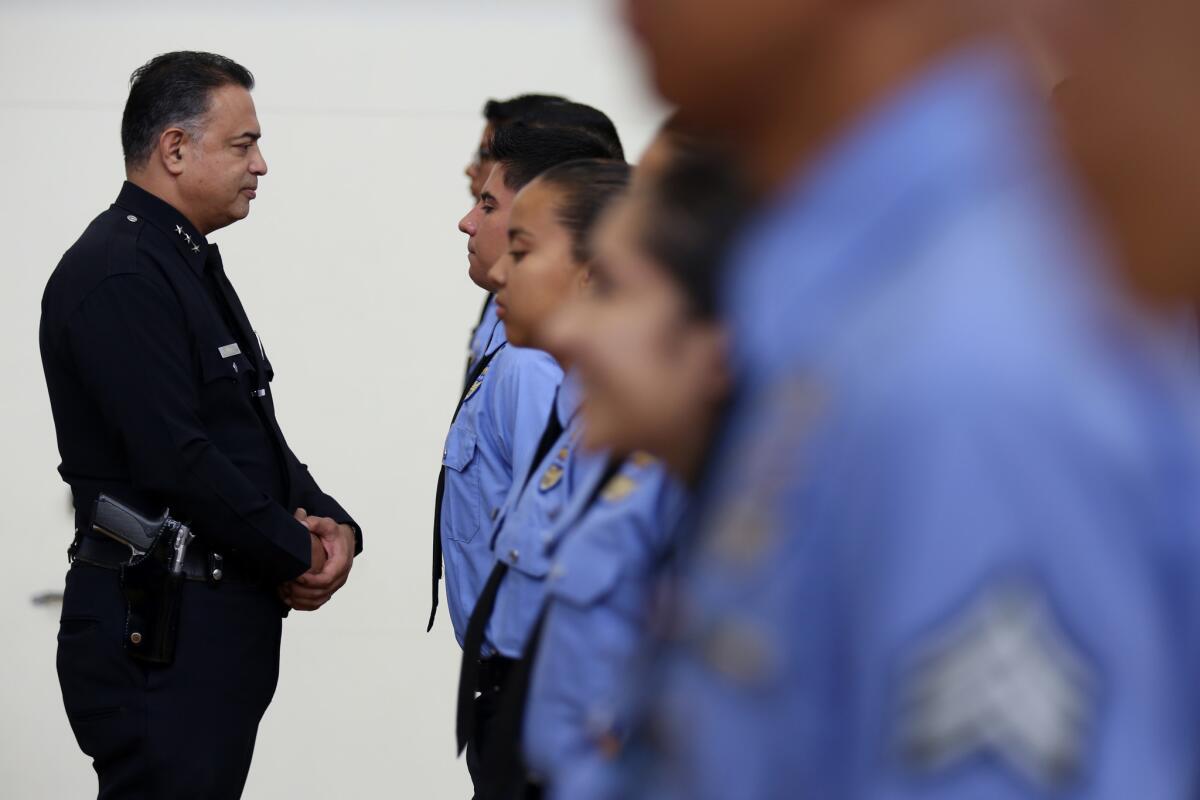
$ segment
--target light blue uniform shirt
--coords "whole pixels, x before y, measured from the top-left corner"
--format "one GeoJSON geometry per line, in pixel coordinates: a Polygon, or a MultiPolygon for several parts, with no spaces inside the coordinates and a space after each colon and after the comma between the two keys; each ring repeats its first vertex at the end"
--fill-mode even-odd
{"type": "Polygon", "coordinates": [[[581,492],[588,493],[603,474],[608,459],[605,454],[585,451],[579,443],[582,421],[579,412],[582,401],[581,391],[575,376],[568,374],[559,393],[556,406],[563,431],[526,485],[516,487],[498,521],[494,532],[495,552],[489,568],[498,560],[508,564],[508,572],[500,585],[493,612],[485,632],[484,655],[498,653],[509,658],[521,658],[543,603],[546,581],[551,562],[546,550],[556,524],[568,509],[571,500],[581,492]]]}
{"type": "MultiPolygon", "coordinates": [[[[552,563],[546,585],[547,605],[527,703],[523,738],[527,763],[548,785],[549,797],[576,800],[605,797],[605,771],[613,754],[605,752],[606,741],[623,742],[629,729],[629,677],[646,642],[652,586],[676,532],[685,497],[682,487],[668,476],[661,463],[636,456],[626,462],[581,516],[572,513],[553,531],[547,547],[552,563]]],[[[581,497],[581,506],[592,496],[590,491],[581,497]]]]}
{"type": "Polygon", "coordinates": [[[1039,102],[1028,97],[1005,53],[980,47],[949,58],[866,117],[761,214],[733,258],[727,290],[740,394],[679,580],[678,613],[653,686],[649,728],[661,744],[630,758],[629,796],[724,800],[811,797],[863,800],[1194,797],[1199,759],[1200,579],[1196,409],[1200,407],[1193,350],[1168,323],[1142,316],[1122,299],[1090,238],[1053,154],[1039,102]]]}
{"type": "Polygon", "coordinates": [[[473,368],[484,355],[494,350],[507,342],[505,324],[498,318],[494,295],[488,295],[479,322],[473,330],[470,338],[469,347],[468,372],[473,368]]]}
{"type": "Polygon", "coordinates": [[[469,618],[494,562],[488,535],[513,486],[527,474],[563,374],[554,359],[545,352],[492,342],[488,352],[497,352],[477,382],[469,389],[461,409],[446,438],[443,459],[446,471],[441,527],[448,607],[457,640],[461,646],[469,618]]]}

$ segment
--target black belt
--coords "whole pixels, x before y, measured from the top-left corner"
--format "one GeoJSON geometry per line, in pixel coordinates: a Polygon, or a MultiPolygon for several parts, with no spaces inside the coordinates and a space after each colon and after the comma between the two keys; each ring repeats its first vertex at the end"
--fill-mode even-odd
{"type": "MultiPolygon", "coordinates": [[[[187,550],[181,569],[187,580],[217,584],[228,582],[244,584],[257,584],[263,582],[257,575],[228,562],[219,555],[198,547],[187,550]]],[[[130,548],[112,540],[86,534],[79,537],[79,547],[75,550],[73,561],[114,570],[129,562],[131,555],[130,548]]]]}

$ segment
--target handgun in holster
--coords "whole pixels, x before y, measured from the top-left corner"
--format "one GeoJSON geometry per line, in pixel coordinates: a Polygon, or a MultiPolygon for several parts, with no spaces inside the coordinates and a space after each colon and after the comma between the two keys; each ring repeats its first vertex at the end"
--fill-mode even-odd
{"type": "Polygon", "coordinates": [[[183,563],[189,545],[194,537],[188,525],[171,518],[169,508],[156,517],[150,517],[102,493],[95,502],[91,525],[95,532],[113,539],[130,548],[131,559],[119,567],[120,584],[128,607],[123,646],[132,658],[148,663],[166,665],[173,662],[184,580],[183,563]]]}

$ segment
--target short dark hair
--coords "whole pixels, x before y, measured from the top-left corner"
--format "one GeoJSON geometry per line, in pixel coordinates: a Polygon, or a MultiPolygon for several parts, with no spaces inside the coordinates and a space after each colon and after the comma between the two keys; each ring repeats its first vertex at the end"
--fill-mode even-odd
{"type": "Polygon", "coordinates": [[[620,160],[610,144],[601,137],[583,129],[555,127],[536,127],[521,123],[514,123],[497,130],[492,143],[492,156],[504,169],[504,183],[512,191],[518,191],[539,175],[552,167],[571,161],[583,159],[620,160]]]}
{"type": "Polygon", "coordinates": [[[522,121],[528,116],[536,113],[539,108],[549,103],[561,103],[568,102],[565,98],[557,95],[537,94],[532,93],[517,96],[506,100],[489,99],[484,106],[483,113],[486,119],[494,125],[500,127],[511,122],[522,121]]]}
{"type": "Polygon", "coordinates": [[[566,162],[551,168],[537,178],[539,185],[546,184],[560,191],[562,195],[555,210],[557,219],[570,234],[572,242],[572,257],[579,263],[588,263],[592,256],[590,242],[592,230],[603,212],[617,197],[624,193],[629,184],[632,170],[625,161],[589,159],[566,162]]]}
{"type": "Polygon", "coordinates": [[[133,72],[130,79],[130,93],[122,116],[121,137],[126,166],[140,165],[148,159],[163,131],[172,126],[183,127],[198,136],[200,122],[209,109],[211,91],[227,85],[237,85],[249,90],[254,89],[254,78],[250,71],[227,57],[205,52],[177,51],[157,56],[133,72]]]}
{"type": "Polygon", "coordinates": [[[714,319],[718,314],[718,300],[725,263],[750,206],[750,196],[742,179],[730,160],[714,149],[693,143],[677,147],[660,173],[648,179],[646,214],[639,234],[641,248],[685,294],[690,312],[698,319],[714,319]]]}
{"type": "Polygon", "coordinates": [[[497,131],[508,125],[520,123],[533,127],[558,127],[580,129],[593,134],[607,143],[612,153],[612,158],[624,158],[623,147],[615,125],[605,113],[591,106],[571,101],[557,95],[527,94],[504,101],[489,100],[484,109],[484,115],[497,131]]]}

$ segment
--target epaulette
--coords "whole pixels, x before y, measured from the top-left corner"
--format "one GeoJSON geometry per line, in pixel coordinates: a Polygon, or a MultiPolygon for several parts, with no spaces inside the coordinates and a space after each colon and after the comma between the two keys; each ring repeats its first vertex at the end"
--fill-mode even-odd
{"type": "Polygon", "coordinates": [[[107,275],[132,273],[137,271],[137,247],[140,236],[146,225],[144,220],[119,208],[112,208],[113,215],[107,245],[107,275]]]}

